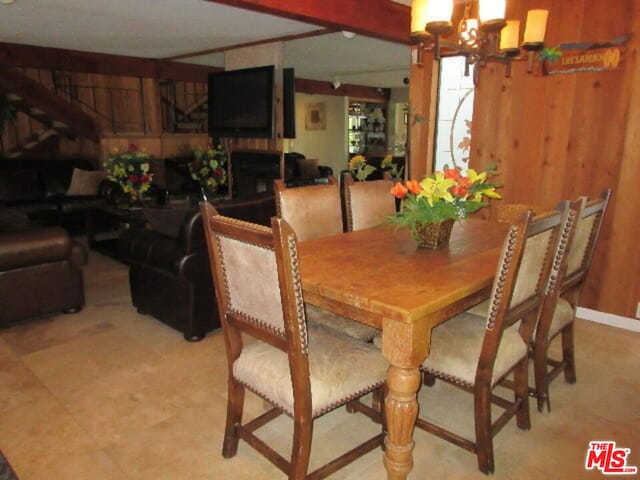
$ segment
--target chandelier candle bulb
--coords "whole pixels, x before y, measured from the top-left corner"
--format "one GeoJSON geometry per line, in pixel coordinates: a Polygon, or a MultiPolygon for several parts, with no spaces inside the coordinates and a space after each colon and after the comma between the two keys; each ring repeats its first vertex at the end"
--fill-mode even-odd
{"type": "Polygon", "coordinates": [[[427,8],[429,1],[427,0],[413,0],[411,8],[411,35],[417,35],[424,34],[427,21],[427,8]]]}
{"type": "Polygon", "coordinates": [[[505,52],[517,52],[519,48],[519,40],[520,20],[508,20],[506,26],[502,30],[500,34],[500,43],[499,47],[500,51],[505,52]]]}
{"type": "Polygon", "coordinates": [[[481,22],[485,22],[495,20],[505,20],[506,4],[506,0],[480,0],[479,5],[479,16],[481,22]]]}
{"type": "Polygon", "coordinates": [[[541,9],[537,9],[528,11],[525,28],[524,39],[522,46],[524,48],[533,50],[541,48],[544,42],[549,11],[541,9]]]}
{"type": "Polygon", "coordinates": [[[426,29],[429,33],[436,34],[444,34],[450,32],[452,28],[451,20],[453,13],[453,0],[431,0],[427,2],[426,9],[426,29]]]}

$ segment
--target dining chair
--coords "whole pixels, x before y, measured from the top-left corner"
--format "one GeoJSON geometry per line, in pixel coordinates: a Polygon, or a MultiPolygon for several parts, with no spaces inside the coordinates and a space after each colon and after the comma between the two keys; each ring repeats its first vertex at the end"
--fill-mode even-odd
{"type": "MultiPolygon", "coordinates": [[[[304,183],[297,182],[293,183],[278,179],[274,180],[274,189],[276,200],[276,210],[278,217],[283,218],[293,229],[299,241],[303,241],[343,233],[343,226],[341,200],[338,184],[333,176],[320,179],[309,179],[304,183]]],[[[309,321],[365,342],[370,342],[381,331],[373,327],[362,324],[342,316],[336,315],[309,304],[306,304],[307,317],[309,321]]]]}
{"type": "Polygon", "coordinates": [[[308,328],[298,264],[296,235],[286,221],[273,217],[270,228],[219,215],[209,203],[201,202],[201,209],[223,331],[229,369],[227,415],[222,454],[226,459],[235,456],[241,438],[292,479],[322,479],[382,444],[384,436],[382,431],[326,465],[308,473],[314,420],[342,405],[358,403],[358,410],[383,425],[383,414],[360,402],[359,397],[384,387],[388,363],[373,346],[317,328],[308,328]],[[283,413],[293,418],[294,428],[290,459],[286,459],[254,432],[283,413]],[[253,392],[274,407],[250,421],[242,422],[245,390],[253,392]],[[254,341],[246,341],[246,337],[252,337],[254,341]]]}
{"type": "Polygon", "coordinates": [[[343,188],[343,194],[345,202],[346,218],[346,225],[347,231],[355,231],[374,227],[384,223],[388,217],[393,215],[396,211],[395,202],[395,197],[389,193],[394,184],[392,180],[386,179],[361,182],[356,182],[351,174],[344,177],[343,188]]]}
{"type": "Polygon", "coordinates": [[[516,221],[527,211],[532,211],[534,217],[548,210],[538,205],[521,203],[507,203],[497,202],[492,207],[492,219],[500,223],[512,223],[516,221]]]}
{"type": "Polygon", "coordinates": [[[470,440],[419,416],[415,426],[476,454],[480,471],[488,474],[494,472],[493,438],[515,415],[517,426],[522,429],[530,429],[528,394],[528,347],[541,304],[544,285],[552,264],[554,247],[560,239],[561,227],[568,214],[569,202],[563,202],[559,212],[554,212],[532,219],[532,213],[528,212],[511,225],[503,246],[490,298],[489,310],[485,318],[466,311],[432,329],[430,354],[421,366],[428,386],[436,377],[474,394],[475,441],[470,440]],[[494,387],[513,372],[514,394],[513,402],[493,392],[494,387]],[[493,422],[491,411],[493,403],[505,411],[493,422]]]}
{"type": "Polygon", "coordinates": [[[574,232],[569,242],[568,250],[558,275],[558,280],[548,288],[543,303],[533,343],[533,351],[535,388],[538,410],[542,411],[545,401],[550,412],[549,383],[563,371],[567,383],[575,383],[576,375],[573,334],[576,311],[596,246],[605,213],[611,194],[611,189],[606,189],[599,198],[587,201],[585,197],[574,203],[576,211],[576,218],[574,232]],[[559,336],[561,337],[562,351],[562,360],[550,358],[548,350],[551,341],[559,336]]]}

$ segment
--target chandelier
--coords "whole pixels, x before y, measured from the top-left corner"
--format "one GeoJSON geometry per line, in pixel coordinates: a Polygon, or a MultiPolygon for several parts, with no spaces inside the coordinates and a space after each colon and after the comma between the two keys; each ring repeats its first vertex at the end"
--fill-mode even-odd
{"type": "MultiPolygon", "coordinates": [[[[484,66],[489,61],[505,63],[505,74],[508,78],[511,73],[511,61],[521,59],[520,48],[527,52],[529,63],[528,72],[533,71],[534,52],[543,49],[549,10],[536,9],[528,11],[525,25],[523,41],[520,45],[520,20],[506,20],[506,0],[478,0],[477,17],[472,14],[472,0],[466,0],[464,14],[457,27],[457,37],[451,41],[443,38],[453,32],[452,18],[453,14],[454,0],[413,0],[411,11],[411,38],[419,44],[418,55],[428,46],[432,46],[435,59],[452,56],[465,56],[465,75],[469,75],[469,66],[474,65],[484,66]]],[[[477,81],[477,68],[473,79],[477,81]]]]}

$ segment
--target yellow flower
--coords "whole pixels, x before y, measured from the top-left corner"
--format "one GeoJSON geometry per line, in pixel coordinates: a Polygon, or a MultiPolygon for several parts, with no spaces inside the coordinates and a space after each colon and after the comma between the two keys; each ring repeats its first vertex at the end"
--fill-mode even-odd
{"type": "Polygon", "coordinates": [[[449,191],[450,188],[456,184],[455,180],[445,178],[442,172],[435,172],[432,177],[428,177],[421,181],[420,186],[424,189],[417,195],[420,197],[424,197],[430,206],[433,206],[433,203],[441,199],[450,203],[454,201],[454,198],[449,191]]]}
{"type": "Polygon", "coordinates": [[[467,170],[466,175],[472,183],[473,184],[477,183],[481,183],[485,181],[487,177],[487,173],[485,172],[480,173],[482,174],[478,174],[475,170],[471,168],[467,170]]]}
{"type": "Polygon", "coordinates": [[[388,154],[383,159],[381,163],[381,168],[388,168],[392,166],[392,155],[388,154]]]}
{"type": "Polygon", "coordinates": [[[350,161],[349,162],[349,169],[353,171],[354,170],[356,170],[362,166],[366,161],[365,157],[362,155],[357,155],[353,157],[352,157],[350,161]]]}

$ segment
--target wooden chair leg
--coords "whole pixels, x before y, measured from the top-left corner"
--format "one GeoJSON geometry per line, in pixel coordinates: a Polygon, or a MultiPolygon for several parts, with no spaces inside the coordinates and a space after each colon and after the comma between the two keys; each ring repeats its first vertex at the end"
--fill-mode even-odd
{"type": "Polygon", "coordinates": [[[490,474],[494,472],[494,466],[491,419],[491,404],[490,399],[491,391],[489,386],[476,386],[474,393],[475,426],[476,436],[476,452],[479,470],[486,474],[490,474]]]}
{"type": "Polygon", "coordinates": [[[548,386],[549,381],[547,367],[547,349],[548,345],[546,343],[535,346],[533,358],[534,364],[535,394],[537,402],[537,408],[539,412],[542,412],[545,401],[549,412],[550,406],[548,400],[549,397],[548,386]]]}
{"type": "Polygon", "coordinates": [[[236,426],[241,424],[244,404],[245,388],[237,382],[230,375],[228,389],[227,415],[224,440],[223,445],[223,458],[230,458],[236,455],[238,447],[239,438],[236,426]]]}
{"type": "Polygon", "coordinates": [[[293,442],[291,458],[291,470],[288,479],[293,480],[303,479],[306,477],[309,464],[312,439],[313,429],[313,419],[309,418],[303,418],[301,419],[294,419],[294,427],[293,442]]]}
{"type": "Polygon", "coordinates": [[[576,375],[574,351],[574,322],[571,322],[562,330],[561,335],[563,356],[563,360],[565,364],[564,375],[566,382],[572,384],[576,382],[576,375]]]}
{"type": "Polygon", "coordinates": [[[520,404],[516,412],[516,422],[519,428],[527,430],[530,429],[529,400],[528,375],[528,358],[526,355],[518,364],[514,370],[514,384],[515,382],[514,394],[516,401],[520,401],[520,404]]]}

